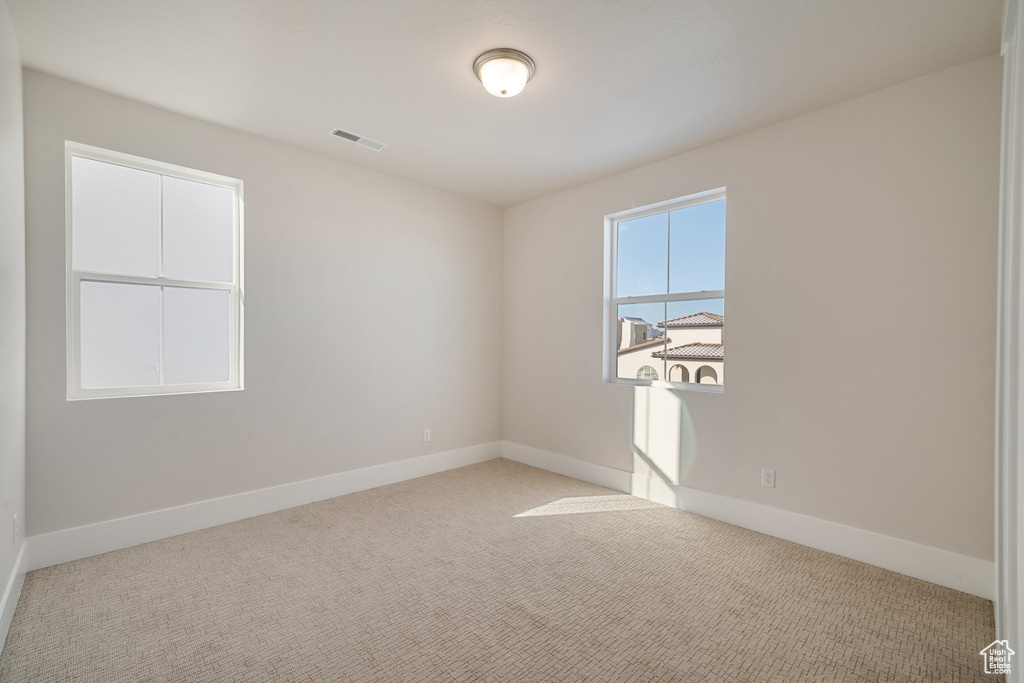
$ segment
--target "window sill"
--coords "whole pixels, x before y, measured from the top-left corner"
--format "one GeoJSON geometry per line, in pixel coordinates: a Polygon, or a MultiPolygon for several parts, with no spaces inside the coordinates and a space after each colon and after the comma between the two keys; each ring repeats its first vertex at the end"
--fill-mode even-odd
{"type": "Polygon", "coordinates": [[[640,387],[648,387],[662,388],[677,391],[716,394],[723,394],[725,389],[724,385],[720,385],[672,382],[660,381],[620,379],[604,380],[604,384],[640,387]]]}
{"type": "Polygon", "coordinates": [[[155,392],[151,391],[141,392],[134,388],[127,393],[110,393],[106,391],[102,393],[80,393],[76,395],[68,395],[66,400],[70,402],[107,399],[152,397],[231,392],[243,391],[243,387],[233,387],[201,388],[176,388],[172,390],[155,392]]]}

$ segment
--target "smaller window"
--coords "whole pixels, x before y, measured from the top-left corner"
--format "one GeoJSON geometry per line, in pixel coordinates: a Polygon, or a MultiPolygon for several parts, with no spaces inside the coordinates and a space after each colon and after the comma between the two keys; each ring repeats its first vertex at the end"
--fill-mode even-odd
{"type": "Polygon", "coordinates": [[[721,391],[724,364],[726,199],[724,188],[606,216],[606,235],[604,381],[644,386],[660,380],[676,388],[697,388],[721,391]]]}

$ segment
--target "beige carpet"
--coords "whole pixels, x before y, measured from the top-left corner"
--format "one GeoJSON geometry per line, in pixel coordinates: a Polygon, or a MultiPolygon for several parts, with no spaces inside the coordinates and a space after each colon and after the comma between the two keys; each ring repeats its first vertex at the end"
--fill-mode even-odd
{"type": "Polygon", "coordinates": [[[978,652],[995,638],[991,602],[819,551],[692,515],[502,459],[32,572],[28,577],[0,663],[0,682],[115,681],[595,681],[899,681],[987,681],[978,652]]]}

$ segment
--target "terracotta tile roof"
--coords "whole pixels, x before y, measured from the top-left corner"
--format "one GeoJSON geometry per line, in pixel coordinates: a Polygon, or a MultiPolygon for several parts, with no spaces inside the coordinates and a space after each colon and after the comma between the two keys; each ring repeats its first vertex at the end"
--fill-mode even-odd
{"type": "Polygon", "coordinates": [[[724,325],[724,316],[719,315],[706,312],[701,312],[658,323],[658,327],[663,327],[667,326],[672,327],[701,326],[719,326],[724,325]]]}
{"type": "Polygon", "coordinates": [[[724,357],[724,344],[720,343],[712,343],[697,342],[671,348],[666,351],[662,351],[651,353],[652,357],[663,358],[723,359],[724,357]]]}
{"type": "MultiPolygon", "coordinates": [[[[623,348],[618,350],[619,354],[633,351],[654,345],[663,345],[666,343],[666,339],[662,337],[662,338],[653,339],[630,347],[623,348]]],[[[668,342],[672,342],[669,338],[668,342]]]]}

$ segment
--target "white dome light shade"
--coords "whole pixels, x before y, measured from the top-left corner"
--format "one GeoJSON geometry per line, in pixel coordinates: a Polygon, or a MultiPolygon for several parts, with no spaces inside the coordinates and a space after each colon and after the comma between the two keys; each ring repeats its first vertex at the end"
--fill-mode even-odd
{"type": "Polygon", "coordinates": [[[489,61],[481,66],[479,77],[487,91],[498,97],[511,97],[521,92],[530,76],[529,71],[523,63],[512,59],[500,58],[489,61]]]}
{"type": "Polygon", "coordinates": [[[530,57],[517,50],[503,48],[486,52],[478,57],[474,65],[474,71],[483,84],[486,90],[493,95],[504,98],[512,97],[520,93],[534,73],[535,65],[530,57]]]}

